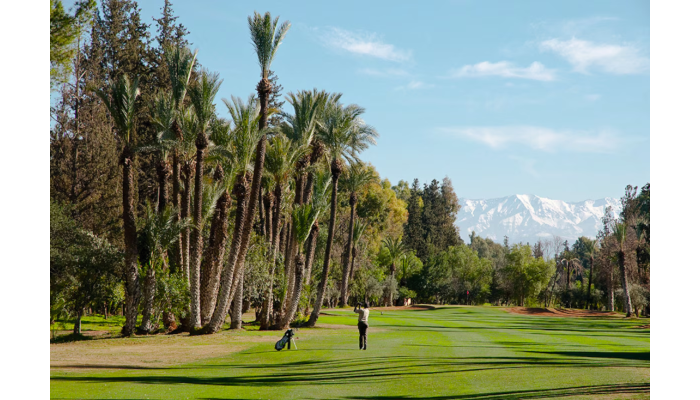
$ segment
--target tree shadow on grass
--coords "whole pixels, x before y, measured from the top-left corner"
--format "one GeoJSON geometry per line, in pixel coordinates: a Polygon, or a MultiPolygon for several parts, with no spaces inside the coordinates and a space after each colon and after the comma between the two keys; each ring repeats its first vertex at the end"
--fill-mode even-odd
{"type": "Polygon", "coordinates": [[[631,383],[629,384],[619,384],[599,385],[572,387],[563,388],[498,392],[464,395],[434,396],[429,397],[413,396],[376,396],[346,397],[346,399],[354,399],[387,400],[391,399],[400,400],[446,400],[450,399],[465,400],[509,400],[532,399],[541,399],[558,397],[581,396],[594,396],[624,394],[633,394],[650,393],[650,383],[641,383],[635,384],[631,383]]]}
{"type": "MultiPolygon", "coordinates": [[[[539,354],[545,354],[560,355],[568,357],[602,358],[612,359],[638,360],[641,361],[650,361],[650,352],[596,352],[574,351],[553,351],[551,352],[535,352],[539,354]]],[[[532,353],[534,351],[526,351],[532,353]]]]}
{"type": "Polygon", "coordinates": [[[649,332],[644,330],[616,330],[591,328],[587,329],[582,329],[564,325],[550,324],[512,324],[505,326],[459,326],[419,325],[405,325],[381,324],[380,328],[392,328],[397,331],[420,331],[457,332],[467,332],[472,331],[476,332],[508,330],[526,331],[530,333],[552,335],[560,333],[563,334],[573,334],[582,333],[592,337],[613,337],[642,338],[649,337],[649,332]],[[544,333],[537,331],[546,331],[544,333]]]}
{"type": "Polygon", "coordinates": [[[53,381],[104,383],[136,383],[170,385],[175,384],[237,386],[292,386],[312,384],[347,384],[376,383],[404,377],[425,377],[459,373],[465,374],[487,370],[502,370],[522,368],[564,368],[629,366],[629,364],[614,363],[609,360],[592,360],[579,357],[573,360],[563,358],[523,357],[434,357],[394,356],[392,357],[376,357],[318,361],[300,361],[284,363],[249,364],[218,364],[168,368],[175,373],[180,370],[194,371],[193,375],[185,376],[170,375],[148,376],[111,376],[107,377],[67,376],[52,377],[53,381]],[[203,369],[219,369],[225,372],[230,370],[233,376],[195,376],[203,369]]]}

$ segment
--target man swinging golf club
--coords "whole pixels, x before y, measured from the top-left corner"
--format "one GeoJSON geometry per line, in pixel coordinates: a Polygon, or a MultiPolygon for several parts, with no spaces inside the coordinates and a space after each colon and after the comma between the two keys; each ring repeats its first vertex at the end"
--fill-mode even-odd
{"type": "Polygon", "coordinates": [[[369,310],[367,302],[362,305],[358,303],[354,308],[354,312],[359,314],[358,317],[358,327],[360,336],[359,341],[360,350],[366,350],[367,346],[367,336],[368,322],[369,310]]]}

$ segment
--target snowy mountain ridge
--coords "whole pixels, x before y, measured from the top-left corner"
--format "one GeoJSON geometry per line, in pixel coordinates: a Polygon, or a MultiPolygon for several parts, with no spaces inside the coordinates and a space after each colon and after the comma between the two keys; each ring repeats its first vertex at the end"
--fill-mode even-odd
{"type": "Polygon", "coordinates": [[[469,243],[469,236],[473,230],[478,236],[490,238],[496,242],[501,243],[507,234],[510,243],[527,242],[533,244],[540,239],[544,241],[558,235],[571,243],[581,236],[594,238],[602,226],[601,219],[607,206],[611,206],[615,218],[620,214],[621,206],[619,199],[607,197],[602,199],[568,203],[560,200],[554,200],[534,195],[519,195],[483,200],[461,199],[462,206],[458,214],[456,224],[465,243],[469,243]]]}

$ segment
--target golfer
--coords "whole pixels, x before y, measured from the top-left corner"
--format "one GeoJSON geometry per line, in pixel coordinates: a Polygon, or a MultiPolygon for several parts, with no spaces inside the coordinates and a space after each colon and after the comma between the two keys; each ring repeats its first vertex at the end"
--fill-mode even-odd
{"type": "Polygon", "coordinates": [[[363,305],[357,304],[354,309],[354,312],[359,314],[358,317],[358,327],[360,336],[359,339],[359,346],[360,350],[366,350],[367,346],[367,337],[368,321],[369,311],[368,304],[364,303],[363,305]],[[364,304],[364,308],[362,307],[364,304]]]}

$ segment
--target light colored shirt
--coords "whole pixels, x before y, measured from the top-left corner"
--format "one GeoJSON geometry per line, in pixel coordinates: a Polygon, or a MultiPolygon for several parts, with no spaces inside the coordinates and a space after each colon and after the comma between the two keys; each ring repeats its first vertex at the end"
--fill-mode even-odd
{"type": "Polygon", "coordinates": [[[363,322],[367,324],[368,324],[369,309],[365,308],[355,309],[354,311],[359,314],[358,317],[358,322],[363,322]]]}

